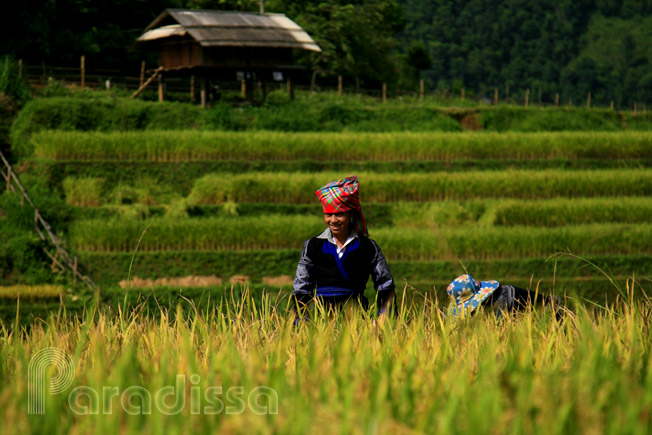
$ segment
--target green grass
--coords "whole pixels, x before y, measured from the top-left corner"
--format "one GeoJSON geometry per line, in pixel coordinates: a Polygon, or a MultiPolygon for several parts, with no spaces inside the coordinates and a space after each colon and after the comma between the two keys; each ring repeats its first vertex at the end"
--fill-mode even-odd
{"type": "MultiPolygon", "coordinates": [[[[361,201],[366,202],[427,201],[461,199],[506,198],[541,199],[559,197],[593,197],[644,196],[652,194],[652,170],[620,170],[534,171],[509,169],[502,171],[473,171],[458,173],[401,174],[397,173],[378,174],[370,173],[357,173],[361,186],[361,201]]],[[[205,205],[229,202],[248,202],[310,203],[316,201],[313,192],[321,186],[335,179],[343,178],[347,173],[322,172],[318,173],[282,173],[212,174],[197,179],[187,201],[193,205],[205,205]]]]}
{"type": "Polygon", "coordinates": [[[46,130],[35,133],[30,142],[34,149],[34,156],[41,159],[64,160],[182,162],[211,160],[278,161],[310,160],[317,161],[442,161],[501,159],[526,160],[572,159],[626,159],[649,158],[652,153],[652,133],[646,132],[482,133],[407,133],[291,133],[267,131],[257,132],[167,131],[136,131],[94,132],[46,130]]]}
{"type": "MultiPolygon", "coordinates": [[[[546,228],[517,226],[507,227],[474,226],[430,228],[377,228],[371,230],[371,237],[377,240],[389,259],[422,261],[446,258],[485,259],[547,256],[568,249],[581,255],[596,254],[634,254],[651,252],[649,241],[652,236],[652,224],[594,224],[546,228]]],[[[183,219],[154,218],[146,221],[132,219],[79,221],[72,224],[68,241],[76,250],[100,252],[133,251],[145,226],[151,226],[139,249],[145,251],[221,250],[300,249],[304,240],[320,233],[324,225],[317,216],[293,216],[275,215],[262,219],[254,217],[183,219]]]]}
{"type": "MultiPolygon", "coordinates": [[[[368,223],[374,228],[393,226],[404,228],[433,228],[441,226],[460,226],[478,224],[501,226],[558,226],[597,223],[647,223],[652,213],[652,199],[648,197],[624,197],[620,198],[559,198],[535,200],[451,200],[428,202],[365,203],[363,209],[368,223]]],[[[308,204],[246,203],[232,203],[202,206],[186,206],[186,215],[194,217],[244,216],[263,218],[271,214],[320,216],[322,209],[320,203],[308,204]]],[[[145,206],[138,203],[117,205],[105,205],[98,207],[74,207],[71,212],[72,220],[109,219],[125,216],[159,217],[169,214],[170,206],[165,205],[145,206]]]]}

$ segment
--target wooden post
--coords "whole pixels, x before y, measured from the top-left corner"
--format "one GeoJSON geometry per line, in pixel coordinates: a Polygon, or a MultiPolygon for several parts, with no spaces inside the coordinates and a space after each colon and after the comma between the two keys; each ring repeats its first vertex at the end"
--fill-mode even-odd
{"type": "Polygon", "coordinates": [[[496,87],[494,90],[494,105],[496,105],[498,104],[498,100],[499,96],[498,90],[496,87]]]}
{"type": "Polygon", "coordinates": [[[317,72],[318,71],[314,70],[311,77],[311,84],[310,89],[311,93],[314,93],[315,91],[316,80],[317,72]]]}
{"type": "Polygon", "coordinates": [[[246,83],[245,79],[242,79],[241,82],[241,95],[243,99],[246,99],[246,91],[247,91],[246,87],[246,83]]]}
{"type": "Polygon", "coordinates": [[[295,96],[294,92],[294,88],[292,85],[291,79],[292,78],[288,77],[287,84],[287,89],[291,100],[293,100],[295,96]]]}
{"type": "Polygon", "coordinates": [[[529,103],[530,90],[531,89],[527,88],[525,94],[525,105],[524,103],[525,108],[527,108],[529,103]]]}
{"type": "Polygon", "coordinates": [[[84,88],[85,86],[85,71],[86,73],[85,64],[85,57],[83,54],[81,57],[81,88],[84,88]]]}
{"type": "Polygon", "coordinates": [[[386,82],[383,82],[382,85],[382,103],[384,103],[386,102],[387,92],[387,86],[386,82]]]}
{"type": "Polygon", "coordinates": [[[22,79],[23,73],[23,60],[21,59],[19,59],[18,64],[18,74],[22,79]]]}
{"type": "Polygon", "coordinates": [[[145,61],[142,61],[141,63],[140,82],[139,88],[140,87],[142,87],[144,82],[145,74],[145,68],[146,64],[145,61]]]}
{"type": "Polygon", "coordinates": [[[164,75],[160,74],[158,76],[158,100],[159,102],[163,102],[164,100],[164,91],[163,76],[164,75]]]}
{"type": "Polygon", "coordinates": [[[194,102],[195,96],[195,77],[193,74],[190,79],[190,98],[191,102],[194,102]]]}
{"type": "Polygon", "coordinates": [[[424,80],[422,79],[420,79],[419,88],[419,97],[422,101],[424,97],[424,80]]]}
{"type": "Polygon", "coordinates": [[[556,93],[555,96],[555,106],[558,106],[559,104],[559,93],[556,93]]]}
{"type": "Polygon", "coordinates": [[[613,110],[614,108],[614,102],[612,99],[610,102],[610,109],[613,110]]]}
{"type": "Polygon", "coordinates": [[[340,96],[341,97],[343,92],[342,77],[340,74],[338,77],[338,96],[340,96]]]}
{"type": "Polygon", "coordinates": [[[588,110],[591,106],[591,92],[589,91],[587,95],[587,108],[588,110]]]}
{"type": "Polygon", "coordinates": [[[508,104],[509,100],[509,85],[510,84],[506,83],[506,101],[508,104]]]}
{"type": "Polygon", "coordinates": [[[637,102],[634,102],[633,105],[633,112],[636,113],[637,111],[637,102]]]}
{"type": "Polygon", "coordinates": [[[202,108],[206,108],[207,98],[207,81],[208,81],[207,77],[203,76],[201,79],[200,100],[200,104],[202,108]]]}
{"type": "Polygon", "coordinates": [[[465,90],[464,86],[461,90],[461,99],[464,100],[465,98],[465,90]]]}
{"type": "Polygon", "coordinates": [[[148,80],[144,82],[142,86],[132,94],[130,98],[134,98],[140,94],[155,78],[159,76],[159,74],[163,69],[163,67],[160,67],[156,69],[154,73],[148,80]]]}

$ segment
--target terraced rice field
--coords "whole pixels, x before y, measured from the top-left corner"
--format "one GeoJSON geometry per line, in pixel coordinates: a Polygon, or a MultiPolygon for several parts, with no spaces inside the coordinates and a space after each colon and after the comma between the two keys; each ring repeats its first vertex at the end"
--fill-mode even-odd
{"type": "Polygon", "coordinates": [[[245,275],[252,285],[259,285],[265,277],[292,276],[302,242],[324,228],[314,191],[324,183],[355,173],[361,180],[361,197],[372,237],[380,243],[398,282],[411,291],[442,293],[445,284],[466,270],[482,279],[507,280],[511,283],[601,300],[614,292],[610,284],[599,283],[600,272],[575,257],[582,257],[609,271],[621,281],[635,271],[644,287],[651,251],[652,217],[652,134],[644,132],[488,133],[307,133],[162,131],[118,133],[43,131],[32,136],[33,157],[25,163],[57,185],[74,211],[67,237],[74,250],[104,287],[111,288],[126,278],[130,258],[142,236],[132,274],[141,279],[159,279],[198,275],[215,275],[225,283],[234,275],[245,275]],[[550,258],[561,251],[575,256],[550,258]],[[156,263],[168,264],[178,258],[174,267],[161,267],[156,263]]]}

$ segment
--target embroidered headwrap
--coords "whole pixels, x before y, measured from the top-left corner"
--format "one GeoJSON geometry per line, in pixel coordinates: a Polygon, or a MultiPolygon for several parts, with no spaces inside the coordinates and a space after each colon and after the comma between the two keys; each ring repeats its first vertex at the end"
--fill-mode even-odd
{"type": "Polygon", "coordinates": [[[315,194],[322,203],[324,213],[337,213],[353,211],[353,225],[352,229],[362,235],[368,236],[366,224],[359,200],[359,182],[355,174],[340,180],[329,183],[317,190],[315,194]]]}

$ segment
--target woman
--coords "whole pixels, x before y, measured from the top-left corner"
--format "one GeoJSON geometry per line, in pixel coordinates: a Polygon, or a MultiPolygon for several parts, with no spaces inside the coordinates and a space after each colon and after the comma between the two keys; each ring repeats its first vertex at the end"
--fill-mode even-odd
{"type": "Polygon", "coordinates": [[[497,317],[501,317],[505,313],[512,313],[525,310],[529,307],[537,306],[551,306],[557,308],[555,315],[559,319],[561,315],[561,307],[558,296],[545,296],[532,291],[510,285],[502,284],[495,280],[487,281],[477,281],[469,274],[460,276],[448,285],[447,292],[453,301],[449,311],[449,315],[460,317],[472,314],[478,307],[482,306],[492,309],[497,317]]]}
{"type": "Polygon", "coordinates": [[[323,186],[315,192],[323,206],[324,220],[327,227],[322,233],[306,241],[303,247],[295,275],[293,296],[296,301],[297,317],[295,323],[301,318],[307,317],[306,309],[315,296],[328,309],[338,309],[348,302],[359,302],[364,308],[368,307],[368,301],[363,293],[370,275],[377,293],[377,303],[379,320],[383,319],[393,303],[395,294],[395,284],[384,256],[375,241],[369,239],[366,225],[359,201],[359,182],[356,176],[350,176],[323,186]]]}

